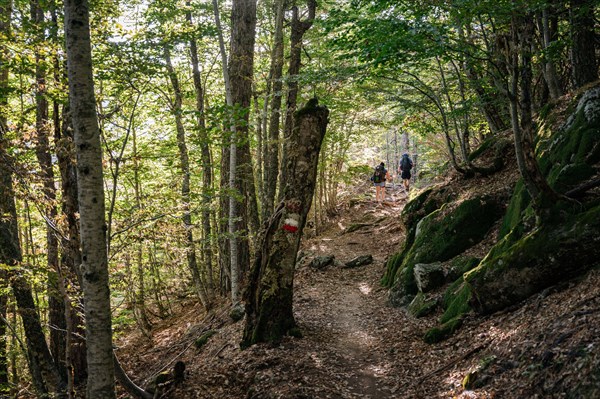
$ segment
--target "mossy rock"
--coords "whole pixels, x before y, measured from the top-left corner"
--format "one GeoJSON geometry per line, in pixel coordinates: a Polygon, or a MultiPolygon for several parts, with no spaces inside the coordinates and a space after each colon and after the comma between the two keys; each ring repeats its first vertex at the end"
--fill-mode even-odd
{"type": "Polygon", "coordinates": [[[443,324],[439,327],[435,327],[431,329],[426,332],[423,338],[426,343],[431,344],[437,343],[443,341],[449,337],[457,330],[462,326],[463,320],[460,316],[443,324]]]}
{"type": "Polygon", "coordinates": [[[525,187],[522,179],[520,179],[516,185],[508,207],[502,222],[499,233],[499,238],[503,238],[505,236],[512,230],[519,225],[520,225],[523,219],[525,210],[530,206],[531,198],[525,187]]]}
{"type": "Polygon", "coordinates": [[[407,309],[414,317],[418,318],[426,316],[432,313],[436,308],[438,303],[437,299],[429,298],[424,294],[420,292],[415,297],[409,305],[407,309]]]}
{"type": "Polygon", "coordinates": [[[414,295],[418,292],[414,276],[414,266],[418,263],[432,263],[436,261],[445,261],[463,252],[483,239],[491,227],[502,214],[502,206],[493,197],[483,196],[464,201],[454,209],[444,212],[437,210],[429,215],[421,221],[418,228],[419,232],[415,237],[415,242],[402,257],[402,263],[397,269],[394,281],[400,280],[402,285],[402,294],[414,295]]]}
{"type": "Polygon", "coordinates": [[[404,258],[411,248],[414,242],[417,225],[421,219],[427,216],[441,207],[446,202],[451,201],[454,197],[445,186],[444,187],[430,188],[425,190],[405,205],[401,215],[401,219],[406,228],[407,234],[404,242],[400,251],[392,256],[386,263],[386,270],[382,280],[382,284],[390,289],[396,281],[396,276],[404,258]]]}
{"type": "Polygon", "coordinates": [[[483,154],[489,149],[495,146],[495,144],[499,141],[499,137],[495,135],[494,135],[487,138],[480,144],[478,148],[471,152],[468,157],[469,161],[473,161],[479,157],[483,154]]]}
{"type": "Polygon", "coordinates": [[[465,280],[471,288],[473,296],[471,304],[479,313],[490,313],[515,304],[523,300],[547,287],[581,273],[599,263],[600,255],[600,206],[596,206],[581,213],[556,223],[545,223],[517,240],[513,232],[494,246],[477,268],[465,274],[465,280]]]}
{"type": "Polygon", "coordinates": [[[444,314],[440,318],[440,323],[445,323],[449,321],[472,311],[470,303],[472,297],[471,288],[460,279],[459,279],[447,289],[443,296],[442,303],[445,310],[444,314]]]}
{"type": "MultiPolygon", "coordinates": [[[[408,290],[405,281],[409,279],[402,277],[402,274],[413,271],[405,267],[400,273],[399,277],[388,291],[388,301],[389,305],[396,307],[400,307],[408,305],[414,298],[417,292],[416,285],[414,287],[410,286],[408,290]]],[[[410,281],[414,282],[414,278],[410,281]]]]}
{"type": "Polygon", "coordinates": [[[401,266],[403,258],[405,254],[405,250],[404,247],[402,251],[394,254],[387,260],[385,267],[385,272],[381,282],[383,286],[390,287],[394,284],[394,277],[399,267],[401,266]]]}
{"type": "Polygon", "coordinates": [[[445,186],[438,186],[440,187],[431,188],[424,191],[406,204],[401,214],[401,219],[406,228],[407,232],[415,229],[419,221],[423,218],[439,208],[446,203],[451,202],[455,199],[455,195],[445,186]]]}
{"type": "MultiPolygon", "coordinates": [[[[592,109],[600,107],[600,86],[586,92],[586,93],[569,107],[572,111],[567,123],[558,131],[551,131],[549,123],[544,124],[536,136],[545,138],[538,143],[536,152],[540,169],[552,188],[563,193],[587,180],[597,172],[592,166],[600,160],[600,119],[592,109]]],[[[517,226],[526,227],[521,233],[526,233],[530,224],[528,221],[520,225],[530,206],[531,199],[520,178],[516,186],[509,206],[501,227],[499,236],[502,238],[517,226]]]]}
{"type": "Polygon", "coordinates": [[[460,278],[462,280],[463,274],[471,270],[477,266],[482,259],[476,257],[456,256],[450,263],[448,271],[446,278],[447,282],[453,282],[460,278]]]}
{"type": "Polygon", "coordinates": [[[209,330],[203,334],[198,338],[196,339],[194,343],[197,349],[198,348],[199,349],[206,345],[210,338],[218,332],[215,330],[209,330]]]}
{"type": "Polygon", "coordinates": [[[556,175],[549,179],[550,183],[556,191],[563,193],[585,181],[596,174],[597,170],[593,167],[584,163],[577,163],[575,164],[569,164],[557,170],[556,175]]]}

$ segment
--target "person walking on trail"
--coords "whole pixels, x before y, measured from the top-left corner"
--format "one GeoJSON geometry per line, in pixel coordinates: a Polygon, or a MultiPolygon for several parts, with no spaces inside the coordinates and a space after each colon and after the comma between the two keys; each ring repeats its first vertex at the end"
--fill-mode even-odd
{"type": "Polygon", "coordinates": [[[413,163],[408,154],[404,153],[399,163],[398,172],[401,176],[401,177],[405,191],[408,192],[410,187],[411,171],[413,167],[413,163]]]}
{"type": "Polygon", "coordinates": [[[381,203],[385,201],[385,195],[386,181],[389,177],[388,172],[385,168],[385,165],[382,161],[375,169],[374,173],[371,179],[376,189],[376,196],[375,200],[381,203]]]}

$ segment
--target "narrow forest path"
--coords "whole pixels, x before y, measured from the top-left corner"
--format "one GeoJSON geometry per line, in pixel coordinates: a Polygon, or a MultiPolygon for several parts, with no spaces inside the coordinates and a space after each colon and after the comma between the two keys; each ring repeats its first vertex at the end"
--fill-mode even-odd
{"type": "MultiPolygon", "coordinates": [[[[342,382],[337,392],[340,398],[388,398],[397,397],[394,393],[395,380],[389,377],[391,354],[386,343],[386,304],[385,291],[380,284],[386,258],[397,250],[398,244],[404,237],[399,227],[399,216],[407,200],[403,191],[388,189],[388,202],[381,204],[369,200],[357,203],[341,215],[336,224],[318,237],[304,240],[303,248],[309,260],[317,256],[334,255],[336,263],[322,270],[311,270],[309,266],[300,272],[295,289],[295,311],[298,323],[305,332],[306,339],[318,341],[322,361],[331,363],[324,366],[333,368],[342,382]],[[373,255],[373,263],[355,268],[343,268],[345,262],[362,255],[373,255]]],[[[389,309],[389,313],[397,313],[396,318],[400,320],[405,317],[401,311],[389,309]]]]}

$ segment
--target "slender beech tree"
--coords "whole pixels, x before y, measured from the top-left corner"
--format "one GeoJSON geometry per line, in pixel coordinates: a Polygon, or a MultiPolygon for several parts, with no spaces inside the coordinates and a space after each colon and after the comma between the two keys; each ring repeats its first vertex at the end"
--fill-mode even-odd
{"type": "Polygon", "coordinates": [[[179,80],[172,64],[169,45],[165,43],[164,54],[168,74],[171,84],[174,97],[170,104],[172,113],[175,119],[176,127],[177,143],[179,154],[180,167],[182,176],[181,197],[183,215],[182,218],[184,226],[186,239],[186,254],[189,268],[192,275],[193,282],[196,292],[204,307],[208,309],[208,300],[199,271],[193,234],[193,227],[190,209],[190,174],[189,157],[186,139],[186,134],[183,122],[182,113],[182,107],[183,99],[179,80]]]}
{"type": "Polygon", "coordinates": [[[283,27],[284,11],[284,0],[275,0],[275,29],[273,37],[273,47],[271,57],[271,63],[269,75],[272,87],[272,97],[266,147],[266,153],[264,157],[264,197],[262,203],[262,216],[263,220],[267,220],[272,213],[276,196],[277,181],[279,170],[279,142],[281,119],[282,90],[283,86],[282,78],[284,57],[283,27]]]}
{"type": "Polygon", "coordinates": [[[58,240],[55,229],[57,214],[55,181],[50,150],[50,138],[51,126],[49,116],[49,106],[47,96],[47,62],[41,50],[45,43],[45,22],[44,11],[38,0],[30,2],[31,18],[34,23],[36,40],[35,39],[36,79],[35,93],[36,107],[36,155],[40,168],[40,174],[43,196],[41,209],[45,212],[43,216],[46,221],[46,252],[48,271],[48,294],[50,333],[50,347],[61,377],[66,380],[67,374],[65,365],[66,339],[64,332],[66,330],[65,305],[59,284],[59,265],[58,240]]]}
{"type": "Polygon", "coordinates": [[[64,5],[65,9],[65,29],[68,66],[69,96],[77,158],[77,173],[82,259],[82,286],[84,297],[88,371],[87,390],[87,399],[115,399],[114,372],[112,345],[111,312],[110,295],[108,281],[108,265],[106,239],[105,203],[102,168],[102,154],[93,80],[89,20],[89,5],[87,0],[67,0],[64,5]]]}
{"type": "Polygon", "coordinates": [[[285,143],[285,149],[288,155],[285,167],[289,172],[283,191],[283,198],[267,225],[267,229],[262,232],[255,259],[250,275],[248,288],[244,297],[246,313],[246,321],[241,346],[246,347],[259,342],[277,343],[296,326],[292,310],[295,263],[303,231],[314,193],[320,149],[327,127],[329,111],[325,107],[319,106],[316,99],[311,99],[305,108],[298,111],[295,117],[297,122],[291,135],[285,143]]]}
{"type": "MultiPolygon", "coordinates": [[[[213,186],[213,180],[212,159],[209,142],[209,137],[206,125],[206,121],[204,101],[204,91],[201,78],[200,67],[200,63],[198,55],[197,42],[193,34],[189,39],[192,68],[192,73],[196,103],[196,127],[200,141],[203,185],[202,184],[201,221],[203,238],[201,248],[202,246],[203,261],[207,277],[206,281],[209,303],[214,295],[213,256],[211,242],[212,233],[211,222],[211,202],[213,186]]],[[[189,9],[186,14],[186,19],[191,26],[194,26],[191,12],[189,9]]]]}
{"type": "MultiPolygon", "coordinates": [[[[229,198],[227,206],[228,210],[228,223],[227,227],[229,246],[228,248],[222,248],[223,252],[228,252],[229,256],[225,257],[221,256],[221,269],[228,277],[231,294],[231,299],[234,305],[239,301],[240,283],[240,259],[238,248],[238,233],[236,221],[238,213],[237,200],[233,194],[236,184],[237,156],[237,142],[235,133],[236,131],[232,116],[230,116],[229,123],[230,134],[229,141],[229,150],[227,154],[223,150],[222,160],[227,162],[222,162],[221,187],[228,187],[230,191],[229,198]],[[230,174],[225,185],[227,171],[230,174]]],[[[231,81],[228,66],[228,59],[223,36],[223,29],[220,20],[220,14],[217,0],[212,0],[214,14],[220,50],[222,69],[225,87],[226,104],[231,113],[233,106],[231,81]]],[[[225,199],[224,195],[221,204],[221,209],[226,209],[225,199]]],[[[229,284],[222,284],[226,286],[229,284]]]]}
{"type": "Polygon", "coordinates": [[[511,117],[517,162],[524,184],[532,199],[538,218],[543,219],[550,204],[554,203],[559,199],[557,194],[550,186],[540,171],[535,154],[534,140],[535,136],[535,127],[533,119],[532,104],[532,50],[534,30],[534,18],[533,14],[524,10],[514,12],[511,21],[511,38],[509,58],[510,76],[509,96],[511,105],[511,117]]]}
{"type": "Polygon", "coordinates": [[[557,30],[556,27],[557,23],[555,22],[558,5],[556,1],[550,0],[545,6],[542,11],[537,13],[538,24],[538,28],[540,32],[540,39],[543,51],[542,63],[542,71],[548,90],[551,99],[556,99],[562,95],[562,91],[555,61],[556,57],[553,47],[556,43],[557,30]]]}

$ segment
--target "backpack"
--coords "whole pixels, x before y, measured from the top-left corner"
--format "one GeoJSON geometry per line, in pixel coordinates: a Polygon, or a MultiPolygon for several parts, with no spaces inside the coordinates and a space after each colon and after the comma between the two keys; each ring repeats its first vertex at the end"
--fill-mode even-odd
{"type": "Polygon", "coordinates": [[[407,155],[402,157],[400,164],[402,171],[409,171],[411,170],[413,166],[412,162],[408,156],[407,155]]]}
{"type": "Polygon", "coordinates": [[[372,179],[374,183],[380,183],[384,181],[385,179],[385,169],[380,165],[378,165],[375,169],[375,171],[372,179]]]}

